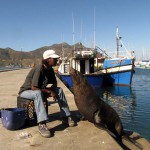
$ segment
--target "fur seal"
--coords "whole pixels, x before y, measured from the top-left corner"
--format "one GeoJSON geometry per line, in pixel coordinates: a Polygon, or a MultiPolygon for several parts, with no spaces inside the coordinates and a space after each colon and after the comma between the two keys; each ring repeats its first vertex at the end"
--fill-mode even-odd
{"type": "Polygon", "coordinates": [[[127,147],[123,144],[122,139],[123,139],[127,140],[132,143],[140,149],[143,149],[141,145],[137,142],[132,139],[128,136],[126,135],[123,129],[123,126],[118,114],[117,113],[111,106],[106,103],[98,96],[93,88],[89,84],[84,76],[79,72],[71,67],[70,68],[70,74],[72,78],[73,86],[73,91],[75,102],[79,111],[89,122],[93,123],[96,127],[101,128],[105,130],[115,138],[121,145],[127,147]]]}

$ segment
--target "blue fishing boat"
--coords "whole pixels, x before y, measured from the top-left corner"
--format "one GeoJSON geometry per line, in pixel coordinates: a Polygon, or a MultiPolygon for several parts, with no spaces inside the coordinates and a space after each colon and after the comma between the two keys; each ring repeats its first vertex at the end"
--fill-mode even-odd
{"type": "Polygon", "coordinates": [[[95,72],[94,65],[94,58],[96,57],[95,50],[83,49],[73,50],[73,58],[72,56],[68,62],[65,62],[63,60],[58,69],[58,72],[57,76],[63,81],[66,86],[70,89],[74,86],[73,85],[71,77],[69,73],[69,70],[70,66],[74,68],[76,70],[80,72],[84,75],[91,86],[96,87],[102,87],[103,81],[103,73],[101,72],[95,72]]]}
{"type": "Polygon", "coordinates": [[[107,52],[98,47],[96,48],[99,49],[102,53],[102,57],[98,58],[96,58],[96,62],[95,66],[99,66],[102,67],[98,70],[101,70],[104,74],[103,82],[103,86],[110,85],[125,85],[130,86],[132,82],[132,78],[134,73],[134,62],[135,58],[134,55],[134,51],[130,51],[126,49],[126,48],[121,40],[121,37],[119,37],[118,28],[117,29],[116,35],[117,51],[113,52],[107,52]],[[119,49],[119,45],[120,46],[125,48],[125,50],[120,51],[119,49]],[[97,63],[100,62],[99,64],[97,63]]]}
{"type": "Polygon", "coordinates": [[[117,59],[111,59],[105,60],[103,66],[103,70],[102,70],[104,74],[103,86],[104,85],[131,85],[132,81],[132,77],[134,72],[134,65],[133,61],[135,60],[129,59],[123,59],[117,58],[119,59],[115,58],[117,59]]]}
{"type": "Polygon", "coordinates": [[[134,51],[128,51],[121,40],[121,36],[120,38],[119,35],[118,29],[117,27],[116,38],[117,48],[117,52],[112,52],[107,53],[107,57],[105,59],[103,64],[103,68],[102,72],[104,73],[104,78],[103,83],[104,87],[106,85],[125,85],[130,86],[132,82],[132,78],[134,73],[134,62],[135,58],[134,55],[134,51]],[[125,51],[121,51],[119,50],[119,46],[120,46],[125,48],[125,51]]]}

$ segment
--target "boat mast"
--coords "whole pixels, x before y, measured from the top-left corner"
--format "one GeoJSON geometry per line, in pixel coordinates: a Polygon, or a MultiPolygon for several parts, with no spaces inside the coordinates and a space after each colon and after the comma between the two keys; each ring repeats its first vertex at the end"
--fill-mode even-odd
{"type": "Polygon", "coordinates": [[[94,46],[93,44],[95,50],[95,7],[94,9],[94,46]]]}
{"type": "Polygon", "coordinates": [[[64,53],[63,42],[62,44],[62,51],[63,63],[65,60],[64,53]]]}
{"type": "Polygon", "coordinates": [[[116,34],[116,38],[117,50],[117,59],[119,56],[119,38],[120,40],[118,28],[117,26],[116,34]]]}
{"type": "Polygon", "coordinates": [[[80,37],[80,41],[82,41],[82,20],[81,22],[81,26],[80,37]]]}
{"type": "Polygon", "coordinates": [[[73,29],[73,41],[74,49],[75,51],[75,47],[74,38],[75,34],[74,29],[74,17],[72,12],[72,17],[73,29]]]}

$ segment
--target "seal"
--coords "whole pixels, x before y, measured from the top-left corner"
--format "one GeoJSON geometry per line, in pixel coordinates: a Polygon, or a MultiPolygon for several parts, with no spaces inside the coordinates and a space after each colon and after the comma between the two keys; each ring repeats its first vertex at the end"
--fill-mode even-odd
{"type": "Polygon", "coordinates": [[[97,127],[105,130],[118,141],[121,141],[122,145],[122,138],[126,139],[132,143],[140,149],[142,149],[142,147],[139,143],[135,141],[125,134],[124,129],[123,131],[123,126],[118,114],[117,113],[113,108],[102,100],[96,93],[92,86],[90,86],[90,85],[84,76],[79,72],[71,67],[70,68],[70,74],[72,78],[73,86],[73,91],[75,102],[79,111],[81,114],[83,116],[90,122],[94,124],[97,127]]]}

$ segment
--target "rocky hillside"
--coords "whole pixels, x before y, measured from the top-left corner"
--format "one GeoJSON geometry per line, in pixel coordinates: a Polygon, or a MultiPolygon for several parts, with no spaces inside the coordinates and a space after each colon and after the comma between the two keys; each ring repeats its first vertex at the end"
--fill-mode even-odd
{"type": "Polygon", "coordinates": [[[32,64],[32,63],[36,63],[36,64],[41,62],[43,52],[46,50],[51,49],[55,50],[58,55],[62,56],[62,48],[64,51],[64,56],[68,58],[70,58],[73,50],[74,50],[74,46],[76,48],[81,48],[81,45],[78,43],[72,46],[66,43],[62,43],[58,44],[54,44],[50,46],[45,46],[32,51],[27,52],[21,51],[16,51],[10,48],[6,48],[4,49],[0,48],[0,66],[7,66],[11,65],[20,66],[28,66],[32,64]]]}

